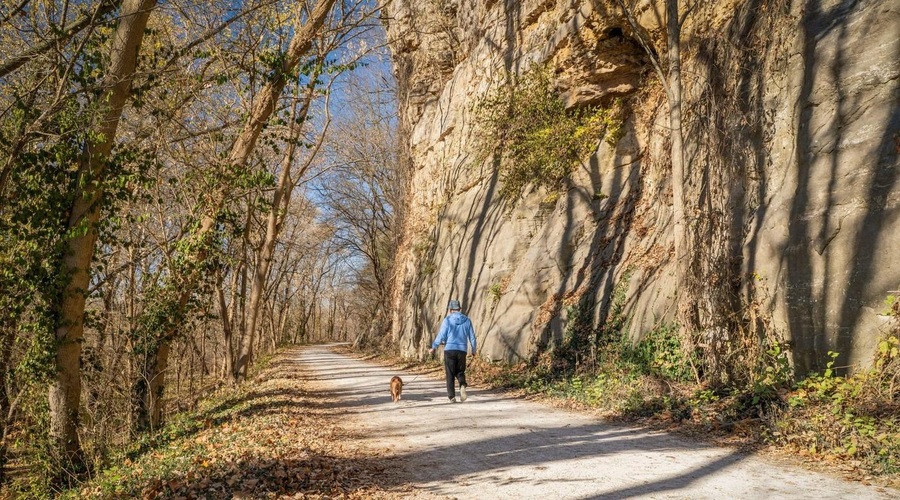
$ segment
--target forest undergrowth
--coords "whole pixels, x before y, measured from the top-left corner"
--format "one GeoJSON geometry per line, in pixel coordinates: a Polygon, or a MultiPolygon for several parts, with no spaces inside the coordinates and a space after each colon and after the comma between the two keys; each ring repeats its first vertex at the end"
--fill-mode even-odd
{"type": "MultiPolygon", "coordinates": [[[[62,492],[59,498],[157,498],[164,499],[209,498],[402,498],[412,494],[409,488],[400,486],[387,489],[379,486],[378,481],[386,466],[378,450],[363,449],[356,444],[352,430],[345,428],[329,406],[327,396],[316,392],[300,375],[294,349],[286,348],[268,360],[265,366],[246,383],[221,389],[202,401],[196,410],[175,415],[163,429],[133,444],[79,487],[62,492]]],[[[25,490],[6,492],[18,498],[39,497],[25,490]]]]}

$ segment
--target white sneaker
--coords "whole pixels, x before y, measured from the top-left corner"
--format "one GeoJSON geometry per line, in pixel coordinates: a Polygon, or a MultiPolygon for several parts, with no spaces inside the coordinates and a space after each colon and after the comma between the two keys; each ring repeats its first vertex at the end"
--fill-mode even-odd
{"type": "Polygon", "coordinates": [[[466,387],[467,386],[461,386],[460,389],[460,400],[463,402],[465,402],[467,398],[466,387]]]}

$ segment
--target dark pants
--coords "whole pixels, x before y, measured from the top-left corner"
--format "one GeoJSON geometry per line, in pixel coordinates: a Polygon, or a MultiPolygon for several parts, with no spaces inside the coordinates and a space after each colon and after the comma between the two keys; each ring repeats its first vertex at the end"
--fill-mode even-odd
{"type": "Polygon", "coordinates": [[[448,399],[455,399],[455,380],[458,380],[461,387],[467,385],[465,377],[467,351],[444,350],[444,361],[448,399]]]}

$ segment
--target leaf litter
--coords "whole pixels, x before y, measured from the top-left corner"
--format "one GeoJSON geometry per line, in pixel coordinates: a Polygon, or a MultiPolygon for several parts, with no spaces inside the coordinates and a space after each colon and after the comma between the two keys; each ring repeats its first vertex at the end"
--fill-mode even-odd
{"type": "Polygon", "coordinates": [[[206,499],[255,499],[259,498],[304,499],[436,498],[428,493],[395,481],[379,481],[393,472],[390,450],[365,447],[359,435],[350,429],[328,395],[314,391],[303,377],[294,348],[280,352],[254,379],[235,387],[224,389],[202,403],[197,411],[175,417],[169,425],[144,444],[131,450],[115,465],[103,471],[70,496],[83,498],[206,499]]]}

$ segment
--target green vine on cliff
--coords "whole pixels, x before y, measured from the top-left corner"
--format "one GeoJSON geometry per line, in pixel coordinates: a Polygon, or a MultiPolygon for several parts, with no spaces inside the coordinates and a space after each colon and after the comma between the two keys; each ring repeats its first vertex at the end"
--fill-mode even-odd
{"type": "Polygon", "coordinates": [[[477,147],[477,158],[480,163],[493,155],[502,181],[501,196],[508,199],[517,199],[529,184],[557,189],[575,167],[595,149],[600,140],[605,139],[612,144],[621,137],[622,125],[621,113],[614,110],[621,107],[617,105],[610,109],[595,107],[567,110],[555,90],[551,68],[539,66],[526,71],[516,79],[508,78],[509,83],[498,87],[486,95],[474,108],[476,126],[480,131],[480,143],[477,147]]]}

